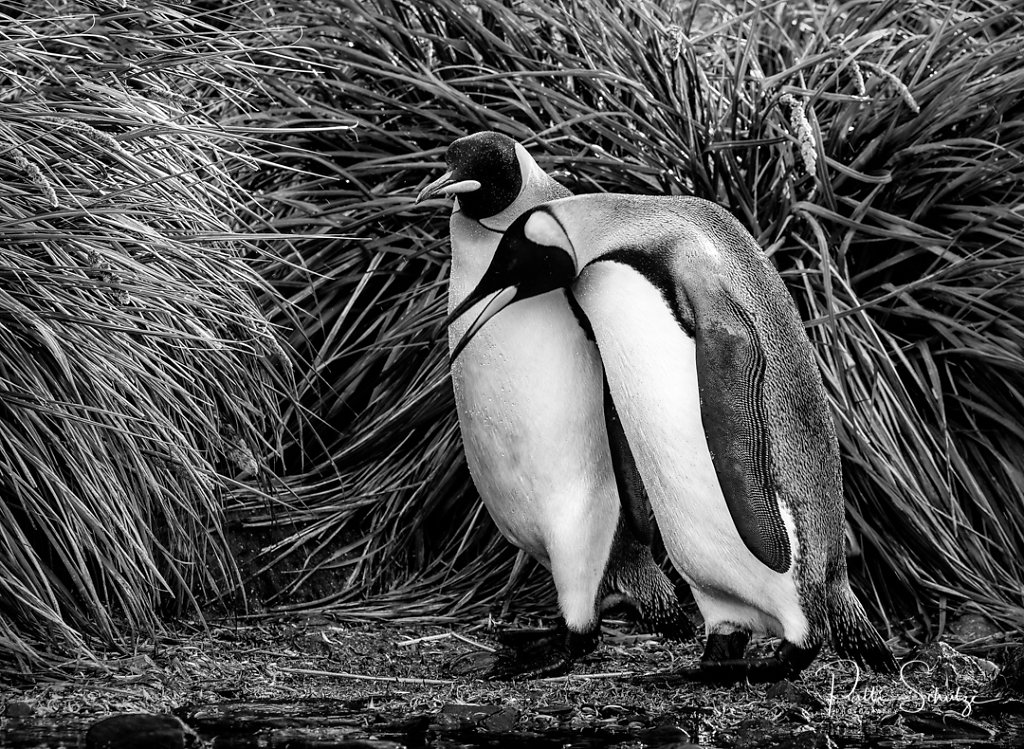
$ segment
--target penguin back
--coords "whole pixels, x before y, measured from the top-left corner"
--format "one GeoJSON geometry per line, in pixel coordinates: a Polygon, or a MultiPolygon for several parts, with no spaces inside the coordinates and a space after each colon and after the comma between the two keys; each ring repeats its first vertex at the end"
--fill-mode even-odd
{"type": "MultiPolygon", "coordinates": [[[[720,435],[720,443],[727,444],[738,432],[748,437],[735,458],[754,463],[748,470],[757,479],[736,491],[763,492],[762,515],[752,521],[760,527],[776,525],[769,538],[785,539],[786,534],[778,532],[782,519],[774,510],[772,498],[786,506],[795,526],[798,548],[789,550],[808,589],[821,588],[843,562],[844,501],[838,442],[821,374],[795,303],[777,270],[737,219],[718,206],[701,200],[701,207],[694,212],[695,222],[716,256],[709,262],[688,272],[685,292],[693,312],[696,337],[705,341],[698,354],[714,360],[704,368],[725,379],[740,378],[739,382],[725,382],[727,391],[739,395],[740,404],[733,404],[734,417],[744,422],[742,429],[720,435]]],[[[713,430],[717,426],[705,419],[705,429],[713,430]]],[[[729,431],[728,419],[717,427],[729,431]]]]}

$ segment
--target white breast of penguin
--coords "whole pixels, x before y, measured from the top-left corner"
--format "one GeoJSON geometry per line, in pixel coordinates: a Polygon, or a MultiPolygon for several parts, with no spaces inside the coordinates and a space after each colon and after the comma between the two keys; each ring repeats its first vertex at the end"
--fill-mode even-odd
{"type": "MultiPolygon", "coordinates": [[[[807,623],[801,612],[794,565],[785,573],[772,572],[747,549],[735,527],[720,487],[703,430],[694,339],[683,331],[659,290],[634,268],[623,263],[602,261],[585,268],[573,290],[591,322],[608,376],[610,388],[651,500],[671,560],[693,588],[698,601],[707,600],[714,610],[701,609],[705,618],[748,624],[756,630],[782,635],[806,630],[807,623]]],[[[792,515],[784,506],[782,513],[794,553],[800,553],[792,515]]]]}
{"type": "MultiPolygon", "coordinates": [[[[603,396],[601,370],[596,347],[585,337],[561,289],[517,303],[501,311],[483,327],[453,365],[451,373],[467,461],[477,489],[499,529],[514,543],[545,563],[553,546],[562,554],[593,557],[586,566],[600,574],[618,515],[618,500],[603,421],[603,396]]],[[[473,289],[488,266],[500,236],[457,214],[452,219],[453,258],[449,294],[449,312],[473,289]]],[[[449,344],[453,347],[486,304],[484,300],[449,327],[449,344]]],[[[484,222],[502,228],[506,222],[500,216],[484,222]]]]}

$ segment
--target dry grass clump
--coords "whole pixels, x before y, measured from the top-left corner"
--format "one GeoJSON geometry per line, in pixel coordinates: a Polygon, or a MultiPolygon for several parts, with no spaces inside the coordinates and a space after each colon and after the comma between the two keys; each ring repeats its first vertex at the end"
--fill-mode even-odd
{"type": "Polygon", "coordinates": [[[934,605],[972,605],[1005,623],[1021,623],[1024,436],[1021,212],[1015,207],[1024,186],[1024,71],[1018,61],[1021,20],[995,3],[751,3],[721,8],[704,3],[691,15],[675,3],[477,2],[306,2],[275,6],[280,45],[295,45],[296,65],[274,83],[279,116],[343,122],[352,128],[322,134],[279,132],[265,157],[282,167],[255,177],[281,229],[303,226],[312,236],[296,242],[291,266],[274,274],[274,285],[305,311],[290,341],[309,361],[300,401],[323,424],[294,447],[291,482],[303,508],[288,516],[300,527],[273,552],[301,557],[305,572],[332,570],[339,584],[317,603],[383,615],[409,600],[420,610],[449,611],[492,601],[509,576],[511,557],[480,510],[464,468],[446,376],[446,351],[437,329],[445,300],[447,204],[412,205],[452,138],[489,128],[517,137],[573,189],[694,194],[720,202],[741,218],[782,270],[808,322],[834,406],[846,469],[849,516],[863,556],[853,573],[877,612],[934,614],[934,605]]]}
{"type": "Polygon", "coordinates": [[[65,657],[88,657],[96,642],[111,645],[157,629],[162,614],[198,613],[200,602],[230,590],[240,578],[224,538],[223,493],[240,477],[254,478],[278,431],[282,351],[259,306],[274,297],[243,255],[252,249],[239,233],[251,210],[233,175],[253,164],[210,119],[190,107],[187,87],[167,71],[154,71],[176,54],[178,76],[194,76],[203,66],[181,36],[188,30],[177,11],[152,8],[144,15],[35,15],[5,21],[0,109],[0,496],[0,669],[27,669],[65,657]]]}

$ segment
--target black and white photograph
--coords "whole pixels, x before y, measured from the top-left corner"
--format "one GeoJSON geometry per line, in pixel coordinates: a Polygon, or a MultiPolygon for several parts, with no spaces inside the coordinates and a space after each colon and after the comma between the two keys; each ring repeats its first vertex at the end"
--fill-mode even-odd
{"type": "Polygon", "coordinates": [[[1024,1],[994,0],[0,0],[0,749],[1009,749],[1024,745],[1024,1]]]}

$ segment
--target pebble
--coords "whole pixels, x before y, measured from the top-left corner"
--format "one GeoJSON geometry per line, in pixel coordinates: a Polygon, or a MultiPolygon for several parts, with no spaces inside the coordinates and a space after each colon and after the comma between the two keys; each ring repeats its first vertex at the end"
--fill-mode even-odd
{"type": "Polygon", "coordinates": [[[938,736],[949,736],[962,740],[981,738],[991,739],[995,736],[996,732],[992,727],[980,721],[969,718],[953,711],[922,710],[913,712],[903,710],[899,713],[908,727],[917,732],[938,736]]]}
{"type": "Polygon", "coordinates": [[[6,703],[3,715],[11,718],[22,717],[29,717],[35,714],[35,709],[31,703],[23,701],[12,700],[6,703]]]}
{"type": "Polygon", "coordinates": [[[968,641],[991,638],[1000,634],[1001,630],[989,620],[978,614],[966,613],[953,620],[950,624],[950,630],[964,641],[968,641]]]}
{"type": "MultiPolygon", "coordinates": [[[[939,641],[920,648],[916,654],[916,659],[924,662],[924,668],[931,668],[935,674],[961,686],[976,688],[996,678],[1000,670],[996,664],[988,660],[959,652],[945,642],[939,641]]],[[[918,667],[913,662],[910,667],[918,667]]]]}
{"type": "Polygon", "coordinates": [[[518,711],[512,708],[503,708],[497,705],[483,705],[448,703],[442,707],[435,720],[436,725],[443,730],[457,728],[478,727],[488,731],[501,733],[510,731],[518,719],[519,715],[518,711]]]}
{"type": "Polygon", "coordinates": [[[141,747],[148,749],[184,749],[203,745],[200,739],[191,728],[177,717],[170,715],[158,715],[146,713],[131,713],[116,715],[102,719],[92,724],[86,733],[86,749],[137,749],[141,747]]]}

